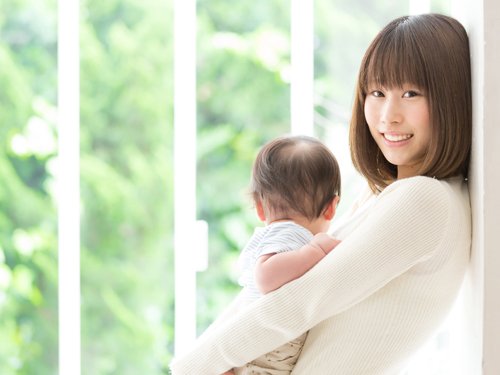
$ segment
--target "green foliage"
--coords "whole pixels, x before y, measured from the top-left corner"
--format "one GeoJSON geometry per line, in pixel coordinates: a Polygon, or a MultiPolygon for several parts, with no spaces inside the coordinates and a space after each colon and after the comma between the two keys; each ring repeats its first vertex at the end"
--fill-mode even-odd
{"type": "Polygon", "coordinates": [[[81,58],[81,154],[82,238],[81,261],[82,283],[82,373],[87,374],[110,374],[165,373],[173,351],[173,167],[172,155],[173,145],[173,72],[172,3],[158,0],[143,1],[87,1],[82,6],[80,32],[81,58]]]}
{"type": "Polygon", "coordinates": [[[197,49],[198,147],[197,199],[198,217],[209,222],[209,270],[198,274],[197,293],[197,309],[198,333],[202,332],[230,302],[241,289],[237,284],[239,270],[236,263],[239,253],[259,223],[244,192],[249,183],[250,173],[254,158],[262,145],[273,138],[290,131],[290,86],[282,77],[280,71],[290,66],[290,2],[282,0],[232,3],[229,9],[224,1],[198,1],[197,18],[198,26],[197,49]]]}
{"type": "Polygon", "coordinates": [[[58,334],[57,319],[57,219],[53,196],[54,172],[51,168],[56,154],[55,114],[56,99],[56,48],[55,1],[5,1],[0,4],[0,84],[2,88],[0,92],[0,140],[0,172],[2,179],[0,190],[0,335],[0,371],[1,375],[20,374],[53,374],[57,369],[58,334]]]}

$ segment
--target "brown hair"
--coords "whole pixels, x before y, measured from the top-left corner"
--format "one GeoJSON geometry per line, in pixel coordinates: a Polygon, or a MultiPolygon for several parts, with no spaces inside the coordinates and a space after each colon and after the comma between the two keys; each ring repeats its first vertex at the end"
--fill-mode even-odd
{"type": "Polygon", "coordinates": [[[388,88],[401,87],[405,84],[414,85],[423,91],[428,100],[431,135],[429,146],[418,174],[439,179],[446,178],[461,174],[467,177],[472,131],[471,76],[468,36],[462,25],[453,18],[437,14],[425,14],[421,15],[401,17],[388,24],[375,38],[364,55],[359,73],[350,128],[349,140],[352,160],[355,167],[367,180],[373,191],[382,190],[397,178],[397,167],[386,160],[370,133],[364,112],[365,99],[369,85],[381,86],[388,88]]]}
{"type": "Polygon", "coordinates": [[[253,165],[250,193],[254,201],[262,202],[266,213],[289,215],[299,214],[311,221],[323,214],[328,205],[338,194],[340,198],[341,188],[341,178],[338,164],[332,152],[316,138],[301,135],[291,136],[286,135],[275,139],[266,144],[260,151],[253,165]]]}

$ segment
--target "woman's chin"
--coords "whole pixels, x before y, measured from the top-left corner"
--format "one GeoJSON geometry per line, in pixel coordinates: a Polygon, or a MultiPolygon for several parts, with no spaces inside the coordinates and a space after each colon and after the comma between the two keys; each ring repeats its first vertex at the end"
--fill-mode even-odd
{"type": "Polygon", "coordinates": [[[390,163],[394,165],[399,168],[401,167],[418,165],[422,161],[422,157],[418,157],[415,155],[407,155],[409,154],[403,155],[398,153],[390,152],[385,152],[387,153],[383,153],[386,160],[390,163]]]}
{"type": "Polygon", "coordinates": [[[406,161],[405,158],[401,158],[400,156],[396,155],[388,154],[390,155],[384,154],[385,159],[391,164],[395,165],[396,167],[404,165],[407,163],[407,159],[406,161]]]}

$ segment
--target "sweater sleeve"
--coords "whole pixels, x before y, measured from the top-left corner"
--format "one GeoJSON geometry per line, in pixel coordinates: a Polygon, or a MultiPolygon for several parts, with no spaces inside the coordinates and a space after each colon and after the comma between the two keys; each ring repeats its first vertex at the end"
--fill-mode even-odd
{"type": "Polygon", "coordinates": [[[246,309],[234,315],[208,334],[197,340],[192,350],[186,356],[174,360],[171,366],[174,375],[218,375],[235,366],[240,366],[288,342],[327,318],[344,311],[363,300],[418,263],[430,259],[443,239],[450,211],[447,193],[438,181],[425,177],[416,177],[394,182],[380,194],[370,212],[359,226],[331,252],[306,274],[256,301],[246,309]]]}

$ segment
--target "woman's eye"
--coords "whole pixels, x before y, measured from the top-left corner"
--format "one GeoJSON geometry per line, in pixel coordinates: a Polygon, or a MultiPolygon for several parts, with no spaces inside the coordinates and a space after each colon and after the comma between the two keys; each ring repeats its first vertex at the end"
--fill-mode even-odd
{"type": "Polygon", "coordinates": [[[374,90],[376,91],[372,91],[372,95],[376,97],[384,97],[384,94],[380,91],[374,90]]]}
{"type": "Polygon", "coordinates": [[[420,95],[417,92],[413,91],[408,91],[404,93],[404,97],[409,98],[414,97],[420,95]]]}

